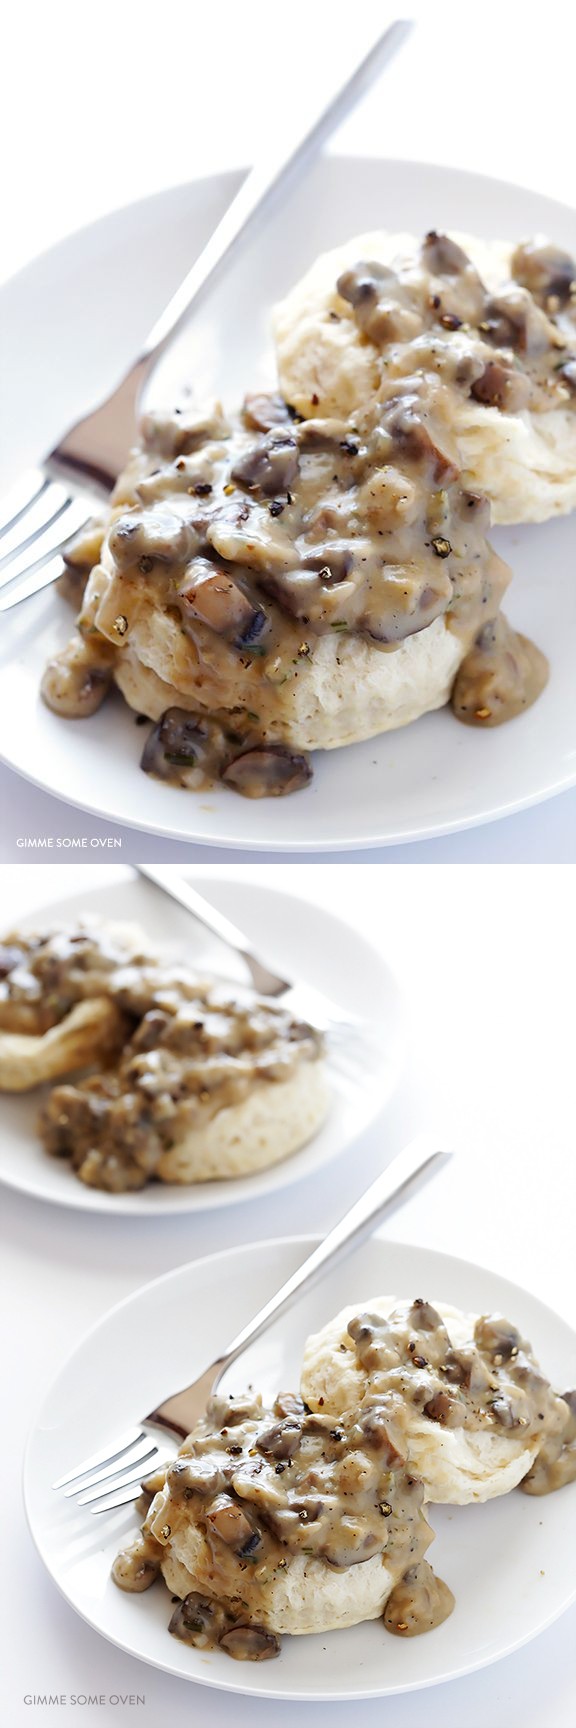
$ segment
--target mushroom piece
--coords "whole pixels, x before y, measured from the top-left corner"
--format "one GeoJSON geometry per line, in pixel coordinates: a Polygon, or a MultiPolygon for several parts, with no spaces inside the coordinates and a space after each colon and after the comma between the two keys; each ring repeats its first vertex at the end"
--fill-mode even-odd
{"type": "Polygon", "coordinates": [[[484,1353],[493,1358],[500,1356],[503,1361],[507,1361],[521,1349],[522,1341],[519,1331],[504,1317],[498,1314],[484,1315],[475,1322],[474,1337],[478,1348],[484,1353]]]}
{"type": "Polygon", "coordinates": [[[431,1420],[445,1427],[452,1429],[463,1426],[465,1421],[465,1413],[459,1401],[445,1390],[441,1390],[425,1403],[423,1407],[424,1414],[431,1420]]]}
{"type": "Polygon", "coordinates": [[[277,1657],[280,1647],[277,1636],[260,1625],[247,1623],[234,1625],[218,1639],[219,1645],[232,1657],[237,1660],[261,1661],[277,1657]]]}
{"type": "Polygon", "coordinates": [[[254,604],[233,579],[225,571],[214,566],[207,560],[197,560],[187,572],[185,584],[180,590],[180,599],[184,603],[186,615],[191,615],[207,625],[218,634],[233,642],[239,647],[246,647],[258,640],[267,624],[266,614],[262,608],[254,604]]]}
{"type": "Polygon", "coordinates": [[[422,258],[426,267],[432,274],[453,276],[472,268],[471,260],[461,247],[447,235],[431,229],[426,235],[422,247],[422,258]]]}
{"type": "Polygon", "coordinates": [[[364,1409],[359,1419],[357,1426],[365,1444],[381,1455],[382,1467],[387,1470],[394,1470],[406,1462],[402,1452],[398,1449],[392,1436],[392,1415],[384,1400],[376,1400],[364,1409]]]}
{"type": "Polygon", "coordinates": [[[280,1417],[290,1416],[302,1419],[306,1412],[306,1407],[303,1400],[299,1395],[288,1392],[286,1393],[279,1393],[274,1404],[274,1412],[280,1417]]]}
{"type": "Polygon", "coordinates": [[[442,1327],[442,1320],[436,1309],[424,1299],[416,1298],[412,1304],[408,1317],[408,1323],[418,1329],[432,1332],[442,1327]]]}
{"type": "Polygon", "coordinates": [[[120,570],[138,564],[145,575],[155,560],[164,563],[176,562],[187,562],[196,548],[197,537],[192,523],[161,505],[144,510],[135,510],[118,518],[110,532],[108,540],[109,550],[120,570]]]}
{"type": "MultiPolygon", "coordinates": [[[[445,614],[450,604],[453,593],[452,579],[443,567],[445,557],[441,554],[437,575],[435,570],[433,580],[426,581],[421,572],[413,575],[408,570],[396,569],[384,565],[371,584],[372,603],[358,622],[358,628],[372,640],[386,645],[402,641],[428,627],[434,619],[445,614]]],[[[447,557],[451,550],[449,544],[447,557]]]]}
{"type": "Polygon", "coordinates": [[[290,424],[291,416],[287,403],[280,394],[253,393],[245,396],[242,412],[243,421],[249,429],[265,432],[275,427],[290,424]]]}
{"type": "Polygon", "coordinates": [[[280,745],[259,746],[244,752],[232,759],[223,771],[221,777],[225,784],[249,799],[271,796],[283,796],[298,791],[308,785],[313,775],[307,757],[280,745]]]}
{"type": "Polygon", "coordinates": [[[253,1527],[240,1506],[235,1503],[227,1494],[220,1494],[208,1507],[205,1514],[207,1523],[222,1541],[237,1552],[249,1552],[260,1540],[259,1534],[253,1527]]]}
{"type": "Polygon", "coordinates": [[[300,1443],[302,1432],[301,1422],[289,1418],[279,1422],[261,1434],[257,1442],[258,1450],[277,1459],[290,1459],[297,1451],[300,1443]]]}
{"type": "Polygon", "coordinates": [[[529,379],[511,365],[499,360],[487,362],[481,375],[472,385],[470,393],[473,399],[487,406],[495,407],[501,410],[516,413],[525,408],[530,398],[531,388],[529,379]]]}
{"type": "Polygon", "coordinates": [[[71,719],[90,717],[100,708],[111,687],[113,675],[112,665],[103,657],[102,650],[77,635],[61,653],[48,662],[41,681],[41,694],[45,704],[55,713],[71,719]]]}
{"type": "Polygon", "coordinates": [[[169,1624],[170,1633],[184,1642],[199,1648],[214,1648],[229,1625],[229,1617],[223,1604],[192,1591],[179,1603],[171,1617],[169,1624]]]}
{"type": "Polygon", "coordinates": [[[225,1479],[222,1472],[207,1458],[184,1455],[176,1458],[170,1465],[166,1474],[166,1483],[173,1500],[188,1498],[194,1493],[207,1494],[216,1494],[224,1485],[225,1479]]]}
{"type": "Polygon", "coordinates": [[[479,330],[499,347],[510,347],[526,354],[533,355],[544,353],[557,342],[556,329],[544,312],[525,289],[511,285],[487,299],[483,316],[479,323],[479,330]]]}
{"type": "Polygon", "coordinates": [[[143,770],[161,779],[178,780],[183,785],[187,784],[186,774],[204,769],[208,776],[216,772],[222,746],[221,729],[207,718],[183,709],[174,707],[167,710],[148,736],[142,755],[140,765],[143,770]],[[175,774],[174,770],[181,770],[180,774],[175,774]]]}
{"type": "Polygon", "coordinates": [[[568,300],[573,284],[576,280],[576,263],[570,254],[549,243],[538,243],[529,241],[519,245],[511,256],[511,272],[515,280],[531,294],[538,304],[547,311],[550,299],[558,300],[562,305],[568,300]]]}
{"type": "Polygon", "coordinates": [[[376,344],[397,341],[409,341],[422,330],[422,317],[410,303],[409,297],[396,272],[383,264],[363,261],[341,275],[337,283],[338,294],[353,307],[358,325],[364,334],[376,344]]]}
{"type": "Polygon", "coordinates": [[[159,1574],[162,1550],[153,1538],[139,1535],[131,1545],[119,1551],[112,1567],[112,1577],[117,1586],[124,1591],[139,1593],[149,1588],[159,1574]]]}
{"type": "Polygon", "coordinates": [[[279,428],[268,432],[261,442],[251,447],[232,468],[231,478],[248,489],[260,491],[266,496],[274,497],[290,488],[297,479],[299,467],[298,444],[293,432],[279,428]]]}
{"type": "Polygon", "coordinates": [[[446,486],[458,478],[459,470],[452,458],[436,443],[424,422],[418,397],[408,394],[392,400],[382,418],[382,424],[403,456],[428,467],[433,482],[446,486]]]}
{"type": "Polygon", "coordinates": [[[209,440],[218,440],[229,435],[230,429],[219,403],[213,403],[201,410],[189,406],[177,407],[170,411],[144,414],[140,424],[141,437],[146,448],[166,458],[172,459],[176,456],[190,454],[209,440]]]}

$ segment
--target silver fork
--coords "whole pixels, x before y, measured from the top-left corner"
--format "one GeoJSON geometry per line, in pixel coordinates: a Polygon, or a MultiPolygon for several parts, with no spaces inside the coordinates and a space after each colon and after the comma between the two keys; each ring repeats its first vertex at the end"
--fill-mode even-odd
{"type": "Polygon", "coordinates": [[[9,494],[0,500],[0,611],[7,610],[56,580],[64,568],[61,550],[107,500],[134,441],[138,404],[144,384],[159,356],[255,220],[287,180],[305,167],[397,50],[411,26],[398,20],[382,34],[311,125],[300,125],[290,143],[276,151],[268,147],[265,161],[250,172],[201,254],[151,330],[140,355],[115,390],[100,406],[76,423],[47,456],[42,465],[21,476],[9,494]]]}
{"type": "Polygon", "coordinates": [[[400,1153],[272,1297],[214,1361],[189,1386],[164,1400],[129,1432],[112,1440],[104,1449],[79,1462],[53,1484],[54,1490],[63,1490],[81,1506],[88,1506],[94,1514],[113,1510],[138,1498],[142,1479],[174,1453],[156,1441],[153,1430],[160,1428],[179,1444],[205,1411],[208,1399],[215,1392],[227,1370],[261,1334],[331,1267],[368,1236],[385,1212],[402,1203],[420,1181],[436,1173],[452,1154],[438,1151],[432,1139],[421,1135],[400,1153]]]}
{"type": "MultiPolygon", "coordinates": [[[[294,984],[277,974],[253,951],[245,934],[179,875],[177,868],[168,866],[136,865],[134,870],[188,912],[227,946],[239,954],[247,967],[257,993],[275,1000],[296,1018],[307,1022],[325,1034],[328,1056],[340,1082],[350,1091],[361,1092],[374,1080],[375,1066],[390,1057],[386,1042],[386,1030],[378,1021],[364,1019],[345,1011],[329,997],[309,984],[294,984]]],[[[389,1030],[387,1035],[389,1043],[392,1035],[389,1030]]]]}

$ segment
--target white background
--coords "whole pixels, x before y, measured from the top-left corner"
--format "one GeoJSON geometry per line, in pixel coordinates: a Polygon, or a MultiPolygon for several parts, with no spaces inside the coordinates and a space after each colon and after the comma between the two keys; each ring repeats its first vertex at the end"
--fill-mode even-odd
{"type": "MultiPolygon", "coordinates": [[[[390,1155],[421,1127],[435,1127],[459,1155],[387,1225],[385,1233],[484,1263],[529,1288],[575,1326],[574,1223],[576,1210],[573,983],[576,967],[573,871],[561,868],[428,870],[295,866],[273,864],[249,875],[301,894],[346,917],[377,944],[400,980],[412,1019],[407,1071],[388,1114],[345,1159],[284,1193],[280,1208],[273,1198],[211,1216],[136,1220],[72,1214],[7,1192],[2,1203],[3,1419],[1,1625],[12,1668],[0,1680],[6,1724],[54,1728],[72,1713],[24,1706],[24,1693],[143,1693],[145,1708],[86,1708],[74,1719],[86,1724],[138,1721],[151,1728],[379,1728],[573,1728],[576,1712],[575,1663],[576,1609],[514,1656],[465,1680],[410,1696],[338,1707],[270,1704],[194,1688],[125,1657],[79,1621],[44,1575],[25,1528],[18,1487],[24,1436],[55,1372],[87,1329],[107,1308],[153,1276],[195,1257],[245,1240],[327,1229],[390,1155]]],[[[45,900],[102,880],[102,870],[32,868],[1,872],[3,922],[10,923],[45,900]]]]}
{"type": "MultiPolygon", "coordinates": [[[[351,9],[338,0],[289,0],[288,7],[265,0],[174,0],[154,6],[150,0],[53,0],[51,5],[13,0],[4,17],[0,152],[3,174],[0,281],[68,232],[121,205],[178,181],[250,162],[266,148],[266,138],[297,110],[299,114],[348,68],[352,44],[356,54],[391,17],[391,7],[369,0],[351,9]]],[[[560,0],[549,14],[533,0],[486,1],[480,8],[420,0],[405,9],[417,18],[417,29],[381,82],[335,140],[335,149],[444,162],[521,182],[570,203],[574,200],[574,68],[576,17],[568,0],[560,0]]],[[[477,831],[381,854],[386,861],[576,860],[576,790],[547,805],[477,831]]],[[[15,860],[17,837],[33,833],[114,837],[121,830],[71,811],[0,767],[0,802],[5,813],[1,858],[15,860]]],[[[150,841],[123,831],[123,857],[152,857],[150,841]]],[[[194,849],[171,842],[151,842],[155,858],[194,857],[194,849]]]]}

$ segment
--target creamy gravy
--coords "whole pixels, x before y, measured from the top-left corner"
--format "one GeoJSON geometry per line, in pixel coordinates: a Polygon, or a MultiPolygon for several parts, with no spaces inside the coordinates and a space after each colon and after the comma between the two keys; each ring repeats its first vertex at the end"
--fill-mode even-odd
{"type": "Polygon", "coordinates": [[[352,1349],[369,1378],[357,1408],[336,1417],[324,1408],[313,1412],[294,1394],[280,1394],[270,1412],[251,1393],[235,1398],[214,1397],[172,1464],[144,1485],[148,1507],[140,1536],[116,1558],[112,1575],[121,1589],[142,1591],[156,1580],[167,1549],[179,1555],[179,1537],[191,1523],[204,1539],[206,1560],[198,1562],[195,1588],[175,1607],[169,1630],[198,1648],[218,1645],[240,1659],[264,1660],[278,1652],[272,1592],[275,1577],[297,1552],[312,1555],[343,1571],[381,1553],[394,1582],[382,1614],[387,1630],[408,1638],[438,1626],[451,1612],[455,1602],[449,1587],[436,1576],[424,1557],[433,1535],[423,1510],[424,1485],[410,1467],[410,1431],[414,1411],[442,1427],[500,1431],[527,1441],[537,1436],[540,1448],[521,1487],[526,1493],[544,1494],[576,1479],[576,1391],[558,1397],[534,1360],[530,1345],[502,1314],[479,1317],[469,1346],[455,1347],[437,1311],[424,1298],[399,1304],[387,1320],[360,1311],[349,1323],[344,1349],[352,1349]]]}
{"type": "Polygon", "coordinates": [[[277,1654],[280,1642],[268,1625],[273,1611],[270,1595],[275,1579],[296,1554],[312,1555],[341,1572],[380,1554],[403,1594],[387,1601],[388,1629],[402,1634],[428,1630],[451,1612],[453,1597],[422,1561],[433,1535],[423,1511],[423,1484],[411,1471],[401,1449],[395,1400],[374,1398],[355,1416],[338,1421],[331,1415],[311,1414],[296,1395],[280,1395],[271,1411],[250,1395],[232,1400],[216,1397],[166,1473],[165,1484],[153,1502],[134,1549],[121,1551],[112,1573],[123,1589],[145,1589],[159,1570],[164,1551],[171,1542],[178,1553],[178,1534],[192,1520],[207,1544],[206,1575],[174,1611],[169,1629],[184,1641],[202,1646],[219,1643],[233,1657],[260,1659],[277,1654]],[[241,1597],[245,1577],[250,1602],[241,1597]]]}
{"type": "Polygon", "coordinates": [[[455,1347],[437,1311],[427,1301],[399,1304],[387,1320],[364,1312],[349,1322],[345,1343],[367,1375],[368,1394],[402,1399],[405,1423],[412,1404],[423,1416],[445,1428],[461,1428],[486,1431],[500,1429],[528,1440],[537,1435],[544,1440],[564,1445],[570,1419],[568,1404],[554,1392],[534,1359],[529,1345],[504,1317],[496,1314],[480,1318],[476,1323],[473,1342],[465,1347],[455,1347]]]}
{"type": "Polygon", "coordinates": [[[41,1112],[40,1127],[45,1148],[54,1155],[69,1158],[74,1171],[89,1185],[117,1192],[141,1187],[154,1176],[161,1156],[189,1131],[207,1124],[219,1110],[240,1103],[257,1084],[287,1081],[300,1062],[318,1060],[324,1047],[320,1033],[279,1007],[257,998],[248,988],[200,979],[185,965],[171,965],[146,953],[132,955],[105,926],[89,933],[74,926],[47,937],[10,937],[0,953],[0,1027],[39,1034],[58,1023],[78,1000],[109,996],[121,1010],[121,1043],[106,1070],[53,1088],[41,1112]]]}
{"type": "Polygon", "coordinates": [[[240,417],[228,421],[219,407],[203,414],[188,407],[143,417],[141,443],[117,486],[107,531],[91,527],[69,552],[71,581],[90,576],[74,640],[46,669],[42,689],[47,705],[65,716],[89,714],[100,704],[133,641],[137,657],[141,619],[169,618],[176,623],[187,701],[169,706],[147,740],[141,763],[145,771],[197,790],[219,777],[244,796],[284,795],[307,785],[311,771],[306,757],[285,743],[296,677],[304,677],[320,637],[328,632],[363,639],[387,654],[441,616],[469,650],[456,681],[453,710],[465,723],[492,726],[513,717],[535,700],[548,676],[545,658],[498,617],[510,571],[488,546],[489,504],[462,487],[452,437],[455,393],[506,411],[542,410],[576,401],[575,266],[558,249],[525,244],[512,255],[513,280],[499,296],[490,295],[466,255],[447,237],[431,233],[424,242],[419,263],[397,270],[367,262],[347,271],[337,283],[362,332],[382,355],[378,400],[349,421],[315,418],[300,417],[277,395],[248,396],[240,417]]]}

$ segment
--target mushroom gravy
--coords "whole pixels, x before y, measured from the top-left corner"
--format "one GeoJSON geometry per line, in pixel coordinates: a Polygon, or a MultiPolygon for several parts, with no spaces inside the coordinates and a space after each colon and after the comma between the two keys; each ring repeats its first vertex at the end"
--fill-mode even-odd
{"type": "Polygon", "coordinates": [[[206,1125],[219,1111],[242,1102],[257,1085],[287,1081],[300,1063],[317,1061],[323,1053],[323,1040],[318,1031],[239,985],[201,979],[184,964],[171,964],[148,952],[133,953],[105,926],[93,929],[72,926],[48,936],[10,936],[0,954],[0,1028],[40,1034],[63,1019],[75,1002],[94,996],[111,998],[120,1010],[120,1042],[105,1070],[53,1088],[41,1112],[40,1129],[45,1148],[53,1155],[70,1158],[72,1169],[86,1184],[116,1192],[143,1187],[155,1175],[161,1156],[189,1131],[206,1125]]]}
{"type": "Polygon", "coordinates": [[[500,604],[511,573],[485,540],[491,516],[487,499],[462,485],[453,437],[454,393],[508,413],[573,405],[576,394],[576,266],[556,248],[525,244],[512,255],[513,282],[499,295],[489,295],[471,261],[448,236],[428,234],[418,263],[395,269],[363,262],[339,278],[338,292],[351,306],[362,335],[381,356],[380,384],[373,403],[346,421],[317,417],[313,392],[307,420],[276,395],[248,396],[240,416],[227,420],[218,404],[202,413],[188,405],[143,417],[140,442],[116,488],[107,527],[90,527],[68,550],[68,584],[87,581],[75,638],[45,670],[43,698],[56,713],[73,717],[94,713],[115,679],[152,667],[167,704],[145,744],[140,766],[152,775],[198,791],[218,779],[247,797],[284,795],[304,787],[312,776],[307,756],[291,744],[296,683],[309,677],[320,638],[326,635],[358,639],[387,654],[440,617],[466,648],[453,690],[453,713],[467,724],[492,727],[517,715],[538,697],[549,675],[545,657],[501,618],[500,604]]]}
{"type": "Polygon", "coordinates": [[[139,1539],[116,1558],[113,1579],[122,1589],[145,1589],[160,1571],[165,1551],[179,1548],[178,1537],[192,1523],[202,1539],[202,1555],[194,1580],[198,1587],[181,1601],[172,1615],[169,1631],[186,1642],[202,1647],[218,1645],[235,1658],[260,1660],[277,1654],[280,1646],[274,1630],[274,1582],[297,1555],[313,1558],[341,1572],[380,1555],[394,1586],[385,1606],[386,1627],[404,1637],[433,1628],[453,1610],[453,1596],[422,1559],[434,1535],[423,1511],[424,1485],[411,1471],[403,1451],[399,1403],[378,1397],[343,1421],[328,1414],[312,1414],[294,1394],[280,1394],[271,1410],[264,1410],[261,1399],[249,1394],[232,1399],[216,1396],[166,1472],[165,1483],[152,1501],[139,1539]]]}
{"type": "Polygon", "coordinates": [[[424,1511],[425,1484],[410,1463],[414,1416],[446,1428],[491,1429],[512,1438],[539,1439],[538,1452],[520,1487],[525,1493],[544,1494],[576,1479],[576,1392],[556,1395],[518,1330],[499,1313],[478,1317],[472,1344],[455,1348],[435,1307],[420,1298],[398,1304],[387,1320],[360,1311],[348,1324],[348,1345],[370,1378],[354,1409],[336,1414],[325,1407],[313,1410],[295,1394],[280,1394],[269,1411],[252,1392],[236,1397],[215,1396],[170,1465],[143,1484],[146,1512],[140,1535],[115,1558],[112,1576],[121,1589],[141,1592],[154,1582],[170,1554],[183,1565],[196,1586],[176,1606],[169,1625],[172,1634],[200,1648],[219,1646],[238,1659],[264,1660],[278,1653],[274,1597],[274,1582],[297,1554],[323,1561],[329,1567],[343,1572],[380,1554],[393,1582],[382,1612],[386,1629],[408,1638],[440,1625],[454,1607],[453,1594],[423,1558],[434,1536],[424,1511]],[[193,1562],[186,1542],[192,1528],[196,1536],[193,1562]]]}
{"type": "Polygon", "coordinates": [[[381,354],[381,375],[386,391],[390,381],[419,369],[438,376],[445,388],[507,414],[528,409],[542,413],[556,407],[571,408],[576,405],[576,263],[569,254],[548,243],[528,242],[518,245],[510,258],[511,279],[496,294],[487,289],[476,267],[459,244],[445,234],[429,231],[422,244],[419,257],[391,265],[362,261],[342,274],[337,283],[338,295],[351,306],[359,331],[381,354]]]}
{"type": "Polygon", "coordinates": [[[571,1395],[557,1396],[532,1355],[531,1346],[503,1316],[494,1314],[477,1319],[471,1345],[455,1346],[435,1307],[419,1298],[412,1303],[399,1304],[388,1318],[361,1312],[349,1322],[343,1350],[353,1352],[358,1365],[367,1374],[367,1396],[398,1397],[432,1422],[448,1429],[500,1430],[527,1441],[537,1437],[564,1452],[564,1462],[576,1477],[576,1448],[571,1452],[571,1395]]]}

